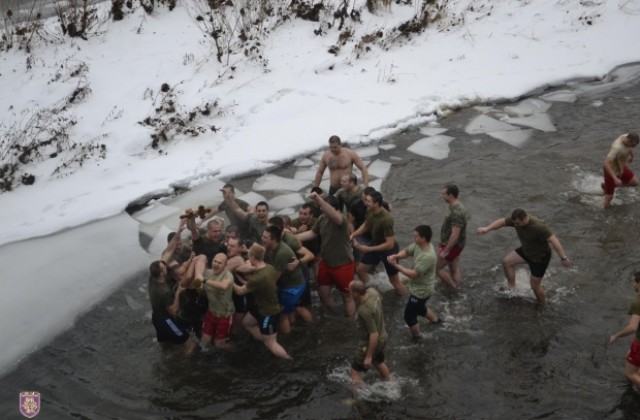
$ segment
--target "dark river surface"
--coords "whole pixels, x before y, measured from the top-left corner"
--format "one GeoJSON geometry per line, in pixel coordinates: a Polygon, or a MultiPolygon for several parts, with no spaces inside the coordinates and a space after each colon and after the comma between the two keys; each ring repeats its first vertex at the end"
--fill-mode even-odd
{"type": "MultiPolygon", "coordinates": [[[[628,277],[639,268],[640,230],[637,214],[640,196],[636,191],[625,191],[608,211],[601,209],[599,187],[602,162],[611,142],[622,132],[640,129],[640,84],[632,82],[608,91],[598,91],[579,96],[575,102],[550,102],[549,114],[558,131],[537,132],[519,149],[483,134],[467,135],[463,127],[482,111],[475,108],[462,109],[439,121],[452,138],[449,156],[442,160],[425,159],[405,149],[423,136],[416,127],[386,141],[397,146],[376,157],[394,163],[381,191],[393,203],[398,241],[402,247],[410,243],[413,227],[426,222],[438,233],[446,209],[439,192],[445,183],[454,181],[461,189],[461,199],[471,213],[467,246],[462,256],[463,290],[453,294],[440,287],[430,303],[446,322],[440,327],[423,324],[424,339],[418,343],[411,342],[402,315],[406,300],[387,291],[383,294],[386,323],[390,338],[386,353],[394,381],[383,384],[372,371],[364,376],[368,386],[356,397],[349,386],[349,366],[355,349],[354,322],[322,311],[314,297],[315,326],[296,326],[291,336],[278,338],[295,360],[289,363],[274,359],[261,344],[239,337],[237,353],[208,352],[183,361],[175,351],[164,351],[155,343],[147,295],[147,273],[139,273],[46,347],[25,359],[17,369],[2,377],[0,384],[0,411],[3,419],[18,419],[18,392],[28,390],[42,393],[42,407],[38,418],[135,419],[279,418],[318,419],[426,418],[437,419],[640,419],[640,392],[631,388],[622,373],[630,336],[609,347],[608,337],[628,322],[627,310],[634,296],[628,277]],[[548,302],[544,312],[537,309],[524,269],[518,272],[518,297],[508,298],[499,290],[506,285],[500,266],[501,257],[519,245],[514,230],[506,229],[476,237],[475,228],[507,215],[518,206],[543,219],[561,240],[574,265],[564,270],[555,253],[545,280],[548,302]]],[[[242,191],[249,191],[253,176],[233,181],[242,191]]],[[[285,166],[274,173],[291,177],[295,168],[285,166]]],[[[497,104],[493,113],[500,113],[506,104],[497,104]]]]}

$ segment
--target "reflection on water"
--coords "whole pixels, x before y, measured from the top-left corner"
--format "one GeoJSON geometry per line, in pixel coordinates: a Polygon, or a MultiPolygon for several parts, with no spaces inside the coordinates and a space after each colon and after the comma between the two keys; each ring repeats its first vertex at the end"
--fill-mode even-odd
{"type": "MultiPolygon", "coordinates": [[[[27,359],[16,371],[4,377],[0,386],[0,411],[8,414],[2,418],[20,418],[16,406],[19,391],[38,390],[43,397],[42,418],[300,418],[304,419],[355,418],[526,418],[637,419],[640,415],[640,392],[631,388],[621,374],[629,339],[608,347],[607,337],[626,322],[627,307],[634,296],[627,280],[629,272],[638,268],[638,190],[623,191],[608,211],[601,210],[599,188],[602,160],[615,136],[635,128],[640,110],[640,86],[628,84],[613,91],[604,91],[601,83],[588,87],[572,86],[575,102],[529,101],[525,103],[462,110],[441,121],[442,127],[415,128],[391,139],[396,148],[383,148],[378,158],[394,164],[382,189],[386,199],[393,202],[398,241],[403,245],[409,244],[413,227],[426,222],[437,232],[446,209],[439,192],[444,183],[455,182],[461,187],[461,199],[471,213],[470,230],[521,207],[542,218],[559,237],[575,265],[566,271],[555,257],[544,280],[549,303],[543,312],[535,306],[526,271],[517,271],[518,292],[514,295],[503,292],[505,283],[500,266],[501,258],[518,244],[514,231],[504,229],[479,238],[470,232],[462,261],[464,290],[454,293],[441,289],[429,302],[445,321],[442,326],[424,325],[421,342],[412,343],[403,320],[404,298],[396,297],[382,276],[374,282],[384,290],[384,308],[390,339],[386,355],[394,380],[383,384],[373,371],[364,376],[367,384],[359,394],[352,393],[348,371],[354,349],[353,325],[342,316],[323,313],[314,299],[318,322],[310,327],[296,326],[291,336],[280,339],[295,360],[290,363],[274,359],[264,347],[245,337],[238,340],[238,353],[208,352],[185,362],[175,350],[163,351],[153,342],[144,272],[134,278],[46,348],[27,359]],[[557,131],[534,129],[527,141],[518,148],[482,131],[467,132],[468,123],[481,115],[496,117],[534,107],[536,112],[550,104],[544,127],[554,126],[557,131]],[[406,149],[427,135],[447,135],[448,157],[442,157],[443,143],[431,159],[406,149]]],[[[249,177],[235,181],[240,190],[248,191],[256,178],[249,177]]],[[[277,175],[294,176],[295,166],[276,170],[277,175]]],[[[567,99],[567,92],[546,99],[567,99]]]]}

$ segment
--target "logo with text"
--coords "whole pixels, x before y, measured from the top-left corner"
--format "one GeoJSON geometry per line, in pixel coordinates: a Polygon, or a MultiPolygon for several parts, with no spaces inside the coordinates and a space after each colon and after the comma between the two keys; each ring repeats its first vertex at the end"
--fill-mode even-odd
{"type": "Polygon", "coordinates": [[[40,409],[40,392],[21,392],[19,395],[19,411],[24,417],[31,418],[35,417],[39,413],[40,409]]]}

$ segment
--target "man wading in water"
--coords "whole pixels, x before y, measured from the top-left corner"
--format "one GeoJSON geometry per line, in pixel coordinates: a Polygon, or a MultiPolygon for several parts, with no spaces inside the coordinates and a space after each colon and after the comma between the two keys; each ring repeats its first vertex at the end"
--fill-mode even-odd
{"type": "Polygon", "coordinates": [[[634,187],[640,185],[640,182],[633,172],[627,165],[633,161],[633,148],[637,146],[640,141],[639,133],[631,132],[630,133],[619,136],[612,144],[609,152],[604,161],[604,181],[601,186],[605,194],[603,201],[604,207],[609,207],[614,195],[615,189],[622,187],[634,187]]]}
{"type": "Polygon", "coordinates": [[[334,135],[329,138],[329,150],[324,153],[320,162],[313,184],[314,187],[319,186],[326,168],[329,167],[330,183],[329,195],[333,195],[341,186],[341,179],[343,175],[347,175],[352,173],[352,166],[355,165],[361,172],[364,185],[368,186],[369,179],[367,169],[363,162],[356,152],[347,148],[343,148],[339,137],[334,135]]]}

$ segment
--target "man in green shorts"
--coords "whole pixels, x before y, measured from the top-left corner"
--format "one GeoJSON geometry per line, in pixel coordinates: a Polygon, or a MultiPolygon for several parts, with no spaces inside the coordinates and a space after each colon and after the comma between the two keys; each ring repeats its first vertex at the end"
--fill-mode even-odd
{"type": "Polygon", "coordinates": [[[515,277],[515,266],[527,263],[531,271],[530,284],[539,303],[545,304],[545,293],[541,283],[551,258],[550,244],[558,254],[564,267],[570,267],[570,262],[559,240],[541,220],[529,215],[522,209],[515,209],[510,217],[497,219],[487,226],[477,228],[477,235],[484,235],[490,231],[499,229],[506,226],[515,228],[521,243],[521,247],[507,254],[503,259],[503,269],[508,282],[509,289],[515,292],[516,288],[515,277]]]}

